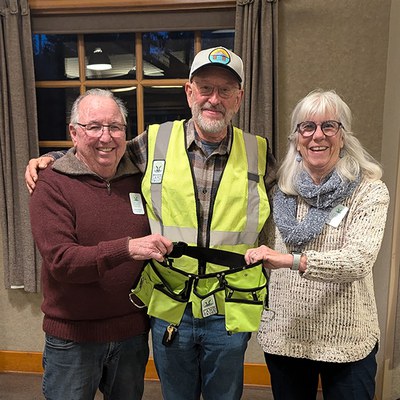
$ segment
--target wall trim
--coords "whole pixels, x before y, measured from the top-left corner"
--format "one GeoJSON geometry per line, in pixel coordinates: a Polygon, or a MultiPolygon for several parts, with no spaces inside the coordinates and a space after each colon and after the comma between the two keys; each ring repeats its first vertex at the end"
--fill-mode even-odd
{"type": "MultiPolygon", "coordinates": [[[[35,373],[40,374],[43,372],[42,365],[42,352],[32,352],[10,351],[0,351],[0,374],[5,372],[10,373],[35,373]]],[[[244,384],[253,386],[270,387],[270,377],[266,365],[262,364],[249,363],[245,363],[244,378],[244,384]]],[[[150,358],[146,369],[145,380],[158,380],[158,378],[154,364],[154,360],[150,358]]]]}
{"type": "Polygon", "coordinates": [[[171,11],[197,9],[235,8],[236,4],[235,0],[152,0],[151,2],[148,0],[56,0],[28,0],[31,12],[33,15],[40,14],[81,14],[104,13],[108,12],[112,13],[121,12],[163,11],[167,10],[171,11]]]}

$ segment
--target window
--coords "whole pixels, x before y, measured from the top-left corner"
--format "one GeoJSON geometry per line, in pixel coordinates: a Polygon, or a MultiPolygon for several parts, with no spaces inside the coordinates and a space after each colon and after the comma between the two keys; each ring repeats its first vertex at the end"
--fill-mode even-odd
{"type": "Polygon", "coordinates": [[[234,33],[233,29],[208,29],[192,31],[166,31],[107,33],[50,34],[37,32],[33,36],[34,59],[36,83],[40,153],[71,146],[68,130],[69,114],[73,102],[78,95],[94,87],[98,87],[110,89],[125,102],[129,113],[127,135],[128,140],[140,133],[150,124],[191,117],[187,103],[184,88],[195,53],[201,49],[221,45],[233,50],[234,33]],[[91,64],[100,61],[104,65],[91,64]]]}

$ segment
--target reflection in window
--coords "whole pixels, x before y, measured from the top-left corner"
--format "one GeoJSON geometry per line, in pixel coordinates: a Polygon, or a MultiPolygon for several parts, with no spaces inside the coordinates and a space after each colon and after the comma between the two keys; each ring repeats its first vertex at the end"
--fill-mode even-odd
{"type": "Polygon", "coordinates": [[[234,50],[234,29],[229,30],[225,29],[223,30],[203,31],[201,37],[202,37],[201,41],[201,45],[202,49],[204,49],[221,46],[226,48],[230,50],[234,50]]]}
{"type": "Polygon", "coordinates": [[[194,50],[194,32],[150,32],[144,33],[142,38],[143,44],[144,78],[150,79],[165,78],[187,78],[189,74],[189,66],[190,62],[193,58],[194,50]]]}
{"type": "Polygon", "coordinates": [[[85,53],[86,77],[89,79],[135,79],[136,77],[135,39],[135,33],[113,33],[111,34],[91,34],[85,35],[85,53]],[[108,58],[111,64],[111,68],[106,70],[94,70],[86,68],[91,57],[97,49],[100,49],[103,55],[108,58]]]}
{"type": "Polygon", "coordinates": [[[38,114],[39,141],[48,140],[70,140],[68,127],[70,112],[73,103],[79,95],[79,88],[37,88],[36,91],[38,114]]]}
{"type": "Polygon", "coordinates": [[[191,114],[187,103],[185,91],[183,87],[146,87],[144,90],[144,94],[145,126],[156,123],[160,123],[168,121],[184,119],[190,118],[191,114]]]}
{"type": "Polygon", "coordinates": [[[53,80],[62,80],[77,79],[80,75],[75,71],[79,71],[78,64],[77,35],[56,35],[34,34],[32,37],[33,45],[34,63],[35,77],[36,81],[53,80]]]}
{"type": "MultiPolygon", "coordinates": [[[[78,96],[93,87],[108,88],[124,101],[128,109],[127,140],[139,134],[150,124],[190,118],[191,114],[187,102],[182,80],[188,79],[189,70],[194,57],[195,39],[195,32],[181,31],[163,32],[128,32],[122,33],[53,35],[37,34],[33,35],[34,64],[35,68],[39,134],[42,150],[46,146],[57,147],[57,140],[60,147],[65,147],[65,140],[70,140],[68,131],[69,115],[72,104],[78,96]],[[106,56],[112,67],[105,70],[87,68],[91,57],[95,51],[106,56]],[[78,48],[84,49],[84,57],[78,52],[78,48]],[[136,55],[136,45],[142,51],[136,55]],[[143,65],[141,69],[137,70],[137,65],[143,65]]],[[[232,50],[234,43],[234,30],[209,30],[196,32],[196,37],[201,38],[201,49],[222,46],[232,50]]]]}
{"type": "Polygon", "coordinates": [[[131,139],[137,135],[138,128],[137,125],[137,106],[136,91],[137,93],[136,87],[132,86],[126,86],[128,87],[114,88],[109,87],[108,89],[112,91],[116,97],[120,98],[124,103],[128,111],[127,125],[126,136],[127,140],[131,139]]]}

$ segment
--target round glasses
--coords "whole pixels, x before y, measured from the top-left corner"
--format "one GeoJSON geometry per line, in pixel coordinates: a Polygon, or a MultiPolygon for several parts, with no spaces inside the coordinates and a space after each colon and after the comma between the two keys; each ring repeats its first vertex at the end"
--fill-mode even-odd
{"type": "Polygon", "coordinates": [[[296,130],[304,137],[311,137],[315,132],[318,126],[320,126],[323,133],[328,137],[335,136],[338,132],[340,128],[344,128],[340,121],[329,120],[328,121],[324,121],[319,124],[312,121],[306,121],[302,122],[297,125],[296,130]]]}
{"type": "Polygon", "coordinates": [[[239,89],[238,87],[226,86],[216,86],[208,84],[199,83],[195,81],[192,82],[196,85],[197,89],[201,96],[210,96],[215,92],[213,91],[217,90],[219,96],[223,99],[229,99],[235,94],[236,94],[239,89]]]}
{"type": "Polygon", "coordinates": [[[126,125],[122,124],[116,124],[118,123],[108,125],[95,123],[83,124],[77,122],[76,124],[83,128],[86,134],[90,137],[98,138],[102,136],[105,128],[108,128],[109,134],[114,138],[124,137],[126,129],[126,125]]]}

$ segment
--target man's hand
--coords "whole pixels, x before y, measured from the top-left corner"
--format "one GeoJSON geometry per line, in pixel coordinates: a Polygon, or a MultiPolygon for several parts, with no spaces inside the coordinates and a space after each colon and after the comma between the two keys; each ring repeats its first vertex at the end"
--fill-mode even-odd
{"type": "Polygon", "coordinates": [[[35,188],[35,184],[38,178],[38,169],[44,169],[54,161],[53,157],[43,156],[45,157],[34,158],[30,160],[26,168],[25,179],[26,185],[30,194],[32,194],[35,188]]]}
{"type": "Polygon", "coordinates": [[[160,262],[164,262],[164,256],[170,253],[173,248],[173,244],[170,240],[159,234],[152,234],[147,236],[139,238],[129,240],[129,252],[131,256],[134,260],[143,260],[154,259],[160,262]]]}

